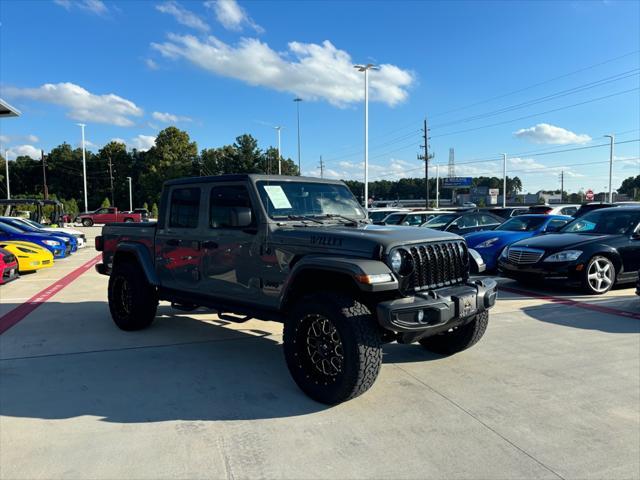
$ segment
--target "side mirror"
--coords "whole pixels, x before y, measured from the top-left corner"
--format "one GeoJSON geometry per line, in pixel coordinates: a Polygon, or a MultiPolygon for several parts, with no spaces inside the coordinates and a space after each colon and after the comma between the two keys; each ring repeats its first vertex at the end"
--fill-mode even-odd
{"type": "Polygon", "coordinates": [[[233,227],[249,227],[252,223],[252,212],[250,208],[246,207],[236,207],[231,209],[230,214],[230,225],[233,227]]]}
{"type": "Polygon", "coordinates": [[[632,239],[636,240],[640,239],[640,230],[637,230],[633,232],[631,236],[632,239]]]}

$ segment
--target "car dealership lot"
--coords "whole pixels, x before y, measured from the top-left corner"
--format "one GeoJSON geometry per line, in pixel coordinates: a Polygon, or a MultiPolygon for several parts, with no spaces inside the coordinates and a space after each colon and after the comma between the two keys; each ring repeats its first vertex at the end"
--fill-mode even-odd
{"type": "MultiPolygon", "coordinates": [[[[179,312],[162,303],[157,321],[149,330],[130,333],[120,331],[112,324],[106,302],[107,279],[90,269],[0,336],[0,478],[179,478],[192,477],[229,478],[640,478],[640,300],[631,289],[617,289],[604,296],[587,296],[557,287],[532,291],[505,279],[485,339],[470,350],[447,359],[427,352],[416,345],[386,345],[383,366],[378,383],[363,396],[333,408],[318,404],[299,391],[287,372],[280,346],[281,324],[254,321],[232,325],[205,311],[179,312]]],[[[98,255],[91,247],[34,276],[27,276],[0,291],[0,317],[98,255]]],[[[90,246],[99,228],[87,229],[90,246]]]]}

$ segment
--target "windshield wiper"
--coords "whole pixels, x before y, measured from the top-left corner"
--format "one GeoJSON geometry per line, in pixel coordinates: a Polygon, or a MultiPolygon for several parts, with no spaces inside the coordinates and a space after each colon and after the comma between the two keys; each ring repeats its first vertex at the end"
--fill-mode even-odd
{"type": "Polygon", "coordinates": [[[293,215],[287,215],[286,218],[290,220],[298,220],[309,221],[321,224],[325,224],[324,223],[323,221],[318,219],[311,216],[301,215],[295,215],[291,214],[293,215]]]}
{"type": "Polygon", "coordinates": [[[369,223],[364,220],[352,218],[339,214],[326,214],[327,219],[328,218],[332,218],[341,219],[349,223],[350,224],[354,224],[356,225],[360,223],[369,223]]]}

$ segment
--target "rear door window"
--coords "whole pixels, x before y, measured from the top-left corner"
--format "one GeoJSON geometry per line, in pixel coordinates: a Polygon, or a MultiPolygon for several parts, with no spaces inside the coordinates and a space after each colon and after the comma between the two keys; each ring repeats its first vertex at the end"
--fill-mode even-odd
{"type": "Polygon", "coordinates": [[[200,204],[200,188],[193,187],[187,188],[177,188],[173,190],[171,194],[170,205],[169,228],[197,228],[198,224],[200,204]]]}
{"type": "MultiPolygon", "coordinates": [[[[241,207],[252,208],[248,190],[244,185],[225,185],[221,186],[215,186],[211,189],[210,198],[209,228],[237,228],[232,226],[231,218],[234,213],[234,208],[241,207]]],[[[254,212],[252,209],[252,221],[254,226],[256,221],[254,212]]]]}

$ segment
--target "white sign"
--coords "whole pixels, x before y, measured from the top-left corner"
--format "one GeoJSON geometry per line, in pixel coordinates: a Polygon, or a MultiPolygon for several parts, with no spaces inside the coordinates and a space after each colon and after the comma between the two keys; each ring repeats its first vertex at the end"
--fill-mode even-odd
{"type": "Polygon", "coordinates": [[[489,189],[489,195],[495,197],[497,197],[499,194],[499,189],[489,189]]]}
{"type": "Polygon", "coordinates": [[[281,186],[278,185],[274,186],[263,186],[271,202],[276,209],[288,209],[292,208],[287,196],[286,195],[281,186]]]}

